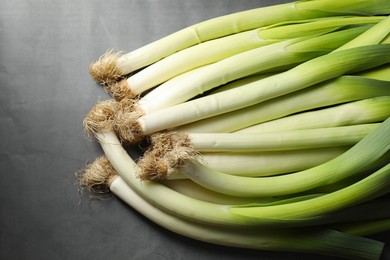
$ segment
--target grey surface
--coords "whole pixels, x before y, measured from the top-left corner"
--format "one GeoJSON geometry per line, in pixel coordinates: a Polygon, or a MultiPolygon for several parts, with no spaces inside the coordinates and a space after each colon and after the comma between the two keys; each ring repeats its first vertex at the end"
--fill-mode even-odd
{"type": "MultiPolygon", "coordinates": [[[[2,193],[0,197],[0,259],[305,259],[313,259],[313,256],[288,253],[261,252],[220,247],[198,242],[169,232],[150,222],[114,197],[91,202],[87,193],[79,196],[74,173],[103,152],[95,141],[86,139],[81,123],[85,115],[99,99],[109,99],[108,95],[91,80],[87,72],[88,65],[108,49],[129,51],[191,24],[220,15],[260,6],[279,3],[287,1],[235,0],[191,0],[71,1],[0,1],[0,170],[1,174],[0,189],[2,193]]],[[[328,259],[323,256],[314,259],[328,259]]],[[[389,240],[388,235],[381,238],[389,240]]]]}

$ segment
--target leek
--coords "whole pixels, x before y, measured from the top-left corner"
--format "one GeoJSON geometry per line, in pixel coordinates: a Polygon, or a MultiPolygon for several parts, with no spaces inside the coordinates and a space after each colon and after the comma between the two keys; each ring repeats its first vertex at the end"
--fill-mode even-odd
{"type": "MultiPolygon", "coordinates": [[[[350,147],[332,147],[330,148],[304,149],[285,151],[251,152],[208,153],[202,153],[199,162],[214,170],[220,171],[230,175],[251,177],[272,176],[305,170],[326,162],[340,155],[350,147]]],[[[168,170],[167,175],[168,173],[167,179],[172,174],[168,170]]],[[[173,172],[178,171],[173,168],[173,172]]]]}
{"type": "Polygon", "coordinates": [[[122,55],[113,51],[109,51],[96,62],[90,65],[89,71],[91,75],[97,82],[105,84],[110,84],[120,79],[125,75],[151,64],[178,51],[202,42],[232,34],[273,24],[285,21],[334,16],[347,15],[371,15],[386,14],[390,12],[390,6],[387,0],[377,0],[368,2],[361,0],[351,0],[342,2],[334,0],[319,0],[315,1],[301,1],[254,9],[222,16],[199,23],[185,28],[128,53],[122,55]]]}
{"type": "MultiPolygon", "coordinates": [[[[222,173],[238,176],[257,177],[278,175],[307,169],[326,162],[340,155],[350,147],[332,147],[330,148],[306,149],[283,151],[251,152],[221,152],[201,153],[199,160],[200,163],[214,170],[224,172],[222,173]]],[[[160,150],[152,149],[151,153],[146,152],[138,162],[139,166],[144,170],[140,174],[140,179],[175,179],[179,178],[183,179],[179,164],[177,163],[178,153],[175,151],[165,153],[165,159],[154,155],[161,154],[160,150]]],[[[182,157],[184,155],[189,158],[194,157],[192,148],[189,153],[180,148],[182,157]]]]}
{"type": "Polygon", "coordinates": [[[141,178],[152,179],[156,176],[166,178],[176,171],[176,159],[184,156],[188,158],[195,157],[202,152],[199,161],[211,168],[228,174],[246,176],[267,176],[303,170],[325,162],[339,155],[347,149],[343,146],[354,145],[380,124],[369,124],[365,125],[356,125],[341,127],[276,132],[272,133],[229,133],[193,133],[182,134],[174,133],[157,133],[150,137],[150,146],[138,163],[143,170],[141,178]],[[318,149],[325,147],[336,147],[331,149],[318,149]],[[159,155],[164,155],[166,162],[162,159],[159,155]],[[160,168],[164,163],[168,166],[160,168]]]}
{"type": "MultiPolygon", "coordinates": [[[[296,113],[342,103],[381,96],[386,96],[390,95],[390,71],[385,67],[383,68],[370,70],[358,76],[342,76],[332,80],[282,96],[248,107],[202,120],[178,127],[174,130],[180,132],[230,132],[275,119],[287,116],[296,113]],[[374,77],[382,79],[372,79],[374,77]]],[[[249,81],[256,81],[260,76],[256,76],[243,80],[245,84],[249,81]]],[[[240,82],[235,82],[232,87],[237,87],[242,86],[240,82]]],[[[225,88],[231,88],[228,84],[225,88]]]]}
{"type": "Polygon", "coordinates": [[[239,152],[258,151],[272,151],[285,150],[304,149],[326,147],[343,146],[352,145],[358,142],[372,130],[378,126],[378,124],[364,124],[357,125],[311,129],[284,131],[269,133],[188,133],[172,139],[188,138],[188,144],[182,145],[188,145],[199,152],[226,152],[235,151],[239,152]]]}
{"type": "Polygon", "coordinates": [[[243,177],[226,174],[210,168],[202,164],[196,159],[190,159],[195,157],[191,151],[183,150],[179,147],[178,149],[160,151],[157,146],[157,152],[150,152],[151,156],[147,161],[158,161],[167,166],[163,167],[142,168],[142,174],[146,176],[163,176],[172,168],[176,168],[180,167],[180,171],[195,182],[205,187],[219,192],[225,194],[244,197],[259,197],[280,196],[302,192],[339,181],[355,174],[369,167],[383,156],[390,148],[390,117],[374,129],[350,149],[339,156],[329,161],[309,169],[290,174],[277,176],[256,178],[243,177]],[[160,168],[164,170],[159,173],[160,168]],[[158,158],[162,154],[163,158],[158,158]]]}

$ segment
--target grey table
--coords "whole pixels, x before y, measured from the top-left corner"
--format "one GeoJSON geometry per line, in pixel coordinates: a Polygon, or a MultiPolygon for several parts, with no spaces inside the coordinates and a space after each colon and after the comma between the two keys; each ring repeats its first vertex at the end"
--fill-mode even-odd
{"type": "MultiPolygon", "coordinates": [[[[209,18],[246,9],[285,2],[285,0],[199,0],[195,1],[169,0],[61,1],[27,0],[9,1],[0,1],[0,170],[1,174],[0,189],[2,193],[0,197],[0,259],[225,259],[229,260],[248,259],[313,259],[314,256],[291,253],[278,253],[235,249],[216,246],[192,240],[170,232],[152,223],[115,197],[91,201],[88,194],[78,194],[75,172],[102,153],[100,146],[93,140],[88,139],[83,131],[82,122],[83,118],[97,101],[109,98],[108,94],[91,80],[87,71],[88,65],[108,49],[123,50],[132,50],[184,27],[209,18]]],[[[389,242],[389,234],[382,234],[381,239],[389,242]]],[[[315,259],[330,259],[316,256],[315,259]]]]}

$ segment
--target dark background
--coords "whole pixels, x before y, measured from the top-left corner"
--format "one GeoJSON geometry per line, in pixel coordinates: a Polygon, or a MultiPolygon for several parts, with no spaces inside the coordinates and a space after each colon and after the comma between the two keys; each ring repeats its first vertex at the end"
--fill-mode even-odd
{"type": "MultiPolygon", "coordinates": [[[[280,253],[233,249],[211,245],[185,238],[167,231],[152,223],[114,197],[91,201],[88,194],[79,195],[74,173],[103,153],[95,141],[87,138],[83,131],[82,120],[97,101],[110,98],[103,89],[92,81],[87,73],[88,65],[109,49],[129,51],[190,25],[216,16],[248,9],[288,1],[242,0],[154,0],[76,1],[10,0],[0,2],[0,191],[0,259],[248,259],[313,259],[313,256],[290,253],[280,253]]],[[[389,241],[389,235],[384,234],[379,238],[389,241]]],[[[315,259],[330,259],[316,256],[315,259]]]]}

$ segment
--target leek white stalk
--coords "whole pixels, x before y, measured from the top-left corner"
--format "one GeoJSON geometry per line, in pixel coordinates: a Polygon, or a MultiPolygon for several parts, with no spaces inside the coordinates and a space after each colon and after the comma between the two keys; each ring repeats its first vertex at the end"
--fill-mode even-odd
{"type": "MultiPolygon", "coordinates": [[[[286,195],[301,192],[332,183],[334,183],[353,175],[371,166],[385,154],[390,148],[390,117],[373,130],[349,150],[337,157],[327,162],[312,168],[302,171],[290,174],[278,176],[257,178],[239,177],[226,174],[211,169],[201,164],[195,160],[186,160],[182,168],[184,173],[195,182],[205,187],[219,192],[225,194],[247,197],[274,196],[286,195]]],[[[390,163],[387,168],[390,170],[390,163]]]]}
{"type": "Polygon", "coordinates": [[[150,146],[138,163],[143,170],[141,179],[167,178],[174,173],[176,179],[176,165],[180,167],[176,160],[184,157],[191,158],[201,154],[200,162],[208,167],[228,174],[244,176],[266,176],[292,172],[306,169],[325,162],[339,155],[346,150],[348,145],[353,146],[380,124],[369,124],[365,125],[356,125],[341,127],[288,131],[282,131],[274,133],[251,133],[247,134],[233,133],[194,133],[180,134],[172,132],[154,134],[149,138],[150,146]],[[331,149],[319,149],[326,147],[336,147],[331,149]],[[162,154],[166,159],[160,158],[162,154]],[[167,167],[161,167],[164,163],[167,167]]]}
{"type": "Polygon", "coordinates": [[[121,99],[125,96],[129,98],[135,97],[152,88],[176,76],[192,69],[216,62],[242,52],[284,40],[298,37],[311,36],[317,35],[334,31],[345,26],[350,26],[362,24],[373,24],[383,20],[383,16],[355,17],[336,17],[313,19],[277,24],[268,27],[264,27],[231,35],[202,43],[175,53],[161,60],[154,63],[126,79],[107,88],[117,99],[121,99]]]}
{"type": "MultiPolygon", "coordinates": [[[[304,149],[285,151],[251,152],[213,152],[209,153],[205,152],[200,154],[199,162],[211,169],[235,176],[257,177],[272,176],[305,170],[326,162],[340,155],[350,147],[338,147],[311,149],[304,149]]],[[[140,173],[140,179],[154,180],[167,179],[171,180],[178,179],[185,179],[189,178],[180,171],[181,164],[177,160],[179,154],[182,161],[185,155],[186,159],[193,158],[196,154],[193,149],[184,149],[180,147],[180,153],[175,150],[164,152],[164,159],[157,155],[162,154],[160,149],[155,149],[147,150],[138,162],[142,170],[140,173]]]]}
{"type": "Polygon", "coordinates": [[[390,116],[390,96],[384,96],[356,101],[321,109],[312,111],[304,112],[270,121],[242,129],[235,132],[244,133],[260,133],[291,130],[298,129],[309,129],[325,127],[332,127],[380,122],[384,120],[390,116]]]}
{"type": "MultiPolygon", "coordinates": [[[[195,133],[208,132],[230,132],[268,121],[311,109],[316,109],[327,106],[379,96],[390,96],[390,71],[384,67],[377,71],[376,69],[364,73],[360,76],[342,76],[332,80],[301,90],[266,101],[259,104],[216,116],[178,127],[174,130],[180,132],[191,132],[195,133]],[[375,77],[382,80],[371,79],[375,77]],[[389,81],[383,81],[388,77],[389,81]]],[[[245,79],[243,83],[253,82],[262,75],[245,79]]],[[[242,86],[239,82],[231,84],[234,87],[242,86]]],[[[226,88],[231,88],[227,84],[226,88]]]]}
{"type": "Polygon", "coordinates": [[[98,172],[99,178],[108,178],[105,180],[94,180],[100,182],[89,184],[93,187],[97,185],[104,186],[104,190],[109,190],[128,205],[150,220],[164,228],[181,235],[194,239],[206,242],[225,246],[263,250],[282,251],[290,251],[312,253],[334,256],[342,256],[349,259],[372,259],[379,258],[383,249],[383,243],[378,241],[351,235],[326,228],[316,227],[312,228],[288,229],[265,229],[259,230],[249,229],[233,229],[209,225],[205,225],[184,219],[168,213],[158,208],[131,189],[122,178],[118,176],[112,166],[107,166],[109,163],[106,158],[99,158],[92,164],[99,170],[105,170],[105,172],[98,172]]]}
{"type": "Polygon", "coordinates": [[[109,52],[104,55],[96,62],[90,66],[90,74],[98,83],[113,83],[127,74],[151,64],[178,51],[202,42],[221,37],[231,34],[285,21],[332,16],[345,15],[371,15],[386,14],[390,12],[390,4],[385,0],[377,0],[368,2],[361,0],[351,0],[342,2],[335,0],[321,0],[317,1],[300,1],[278,5],[259,8],[217,17],[185,28],[128,53],[121,55],[113,52],[109,52]]]}
{"type": "Polygon", "coordinates": [[[339,127],[321,128],[300,130],[284,131],[273,133],[187,133],[186,135],[192,148],[199,152],[227,152],[234,151],[238,152],[259,151],[271,151],[286,150],[303,149],[327,147],[342,146],[353,145],[359,141],[380,124],[363,124],[361,125],[356,125],[339,127]]]}
{"type": "Polygon", "coordinates": [[[319,165],[337,157],[347,150],[349,146],[341,147],[322,148],[312,149],[304,149],[285,151],[251,152],[208,153],[202,153],[199,162],[210,168],[230,175],[250,177],[257,177],[272,176],[295,172],[305,170],[319,165]]]}
{"type": "Polygon", "coordinates": [[[182,74],[170,80],[165,82],[147,94],[139,100],[140,109],[146,114],[184,102],[194,97],[207,91],[237,79],[242,78],[257,73],[266,71],[287,65],[302,63],[303,62],[327,53],[338,47],[343,45],[367,30],[370,26],[364,26],[355,28],[338,31],[314,37],[305,37],[290,39],[237,54],[209,65],[197,68],[182,74]]]}

